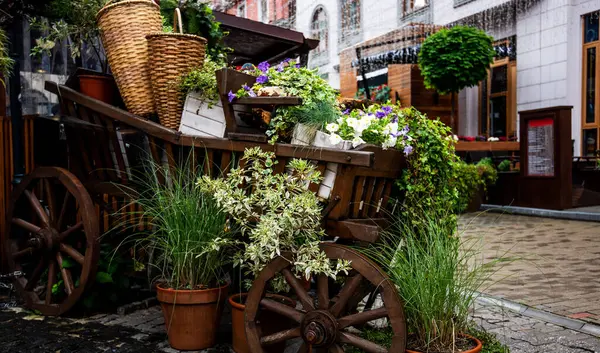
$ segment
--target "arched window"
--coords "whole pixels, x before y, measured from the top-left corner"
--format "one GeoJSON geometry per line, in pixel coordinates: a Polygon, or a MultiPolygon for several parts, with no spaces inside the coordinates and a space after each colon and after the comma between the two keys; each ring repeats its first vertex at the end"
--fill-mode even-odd
{"type": "Polygon", "coordinates": [[[402,5],[403,15],[407,15],[413,12],[429,5],[429,0],[402,0],[402,5]]]}
{"type": "Polygon", "coordinates": [[[349,44],[354,41],[352,40],[357,38],[360,33],[361,27],[361,7],[360,0],[341,0],[340,5],[341,36],[340,37],[341,41],[349,44]]]}
{"type": "Polygon", "coordinates": [[[328,48],[328,37],[329,33],[327,15],[323,7],[319,5],[316,9],[313,14],[311,22],[311,37],[319,40],[319,46],[314,49],[314,53],[318,54],[327,52],[328,48]]]}

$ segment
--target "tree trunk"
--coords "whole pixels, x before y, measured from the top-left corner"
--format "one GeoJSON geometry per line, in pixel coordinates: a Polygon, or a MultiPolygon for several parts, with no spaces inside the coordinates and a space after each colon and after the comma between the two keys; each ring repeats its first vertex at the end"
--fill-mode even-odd
{"type": "Polygon", "coordinates": [[[453,133],[456,134],[457,130],[455,124],[455,118],[454,114],[455,110],[455,92],[452,92],[451,95],[451,111],[450,122],[451,128],[453,133]]]}

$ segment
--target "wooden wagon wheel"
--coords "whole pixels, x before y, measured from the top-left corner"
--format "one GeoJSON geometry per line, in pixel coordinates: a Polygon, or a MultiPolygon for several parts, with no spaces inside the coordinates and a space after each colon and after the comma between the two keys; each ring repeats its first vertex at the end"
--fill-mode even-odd
{"type": "Polygon", "coordinates": [[[329,259],[343,259],[351,261],[352,271],[337,294],[331,296],[329,282],[326,276],[318,275],[316,282],[316,299],[311,296],[291,271],[289,261],[282,257],[278,257],[267,266],[253,283],[246,302],[245,317],[246,335],[250,351],[254,353],[263,353],[265,347],[280,342],[301,338],[303,342],[297,352],[302,353],[314,351],[339,353],[344,351],[344,346],[352,346],[371,353],[404,352],[406,344],[406,325],[402,305],[395,287],[381,269],[359,253],[343,245],[321,243],[321,248],[329,259]],[[355,332],[349,332],[351,327],[363,325],[368,322],[387,317],[393,332],[393,338],[389,349],[361,337],[355,332]],[[267,283],[280,273],[298,296],[298,300],[302,305],[302,310],[294,309],[264,297],[267,283]],[[384,305],[376,309],[360,312],[348,312],[347,307],[353,296],[363,284],[372,285],[379,288],[384,305]],[[262,337],[260,323],[257,319],[261,310],[271,311],[287,318],[294,322],[294,327],[262,337]]]}
{"type": "Polygon", "coordinates": [[[98,237],[99,233],[99,226],[94,205],[86,189],[74,175],[65,169],[54,167],[42,167],[36,169],[30,174],[13,190],[11,203],[7,216],[6,228],[2,235],[2,247],[4,251],[7,266],[10,271],[22,271],[25,275],[21,278],[15,279],[13,284],[25,301],[29,308],[37,310],[46,315],[59,315],[70,309],[77,301],[84,291],[86,286],[94,281],[99,253],[98,237]]]}

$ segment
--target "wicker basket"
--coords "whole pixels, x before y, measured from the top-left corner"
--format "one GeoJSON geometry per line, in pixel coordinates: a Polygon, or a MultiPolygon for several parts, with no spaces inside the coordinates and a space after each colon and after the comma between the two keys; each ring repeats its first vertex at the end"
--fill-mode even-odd
{"type": "Polygon", "coordinates": [[[145,36],[150,33],[162,31],[162,22],[158,4],[148,0],[128,0],[105,6],[97,13],[97,21],[102,34],[102,40],[110,66],[127,109],[134,114],[146,117],[155,113],[152,91],[148,69],[148,46],[145,36]]]}
{"type": "Polygon", "coordinates": [[[152,59],[149,63],[155,105],[161,125],[174,129],[179,129],[185,97],[180,93],[178,85],[181,76],[186,74],[194,68],[198,68],[203,65],[207,40],[201,37],[182,33],[180,11],[176,9],[175,23],[179,20],[179,33],[159,33],[147,35],[150,55],[152,59]]]}

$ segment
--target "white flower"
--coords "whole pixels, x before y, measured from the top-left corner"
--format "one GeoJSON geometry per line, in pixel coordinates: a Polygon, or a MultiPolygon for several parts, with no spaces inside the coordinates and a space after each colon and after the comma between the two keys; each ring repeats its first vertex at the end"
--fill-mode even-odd
{"type": "Polygon", "coordinates": [[[382,148],[385,149],[394,147],[396,145],[397,139],[396,137],[390,135],[386,141],[382,144],[382,148]]]}
{"type": "Polygon", "coordinates": [[[352,141],[352,145],[354,149],[355,148],[360,145],[366,142],[360,137],[356,136],[352,141]]]}
{"type": "Polygon", "coordinates": [[[455,142],[457,142],[459,140],[457,135],[453,135],[452,137],[455,142]]]}
{"type": "Polygon", "coordinates": [[[329,123],[331,124],[327,124],[326,129],[328,131],[334,133],[332,132],[337,132],[339,129],[339,125],[335,123],[329,123]]]}
{"type": "Polygon", "coordinates": [[[398,123],[396,122],[391,122],[393,123],[389,123],[387,127],[389,128],[390,132],[390,133],[394,133],[394,134],[398,132],[398,123]]]}
{"type": "Polygon", "coordinates": [[[491,137],[486,141],[493,142],[499,141],[499,138],[495,137],[491,137]]]}
{"type": "Polygon", "coordinates": [[[336,145],[344,140],[337,134],[333,133],[330,136],[330,143],[334,145],[336,145]]]}
{"type": "Polygon", "coordinates": [[[348,126],[354,129],[356,129],[359,125],[359,120],[355,118],[351,117],[347,119],[347,122],[348,126]]]}

